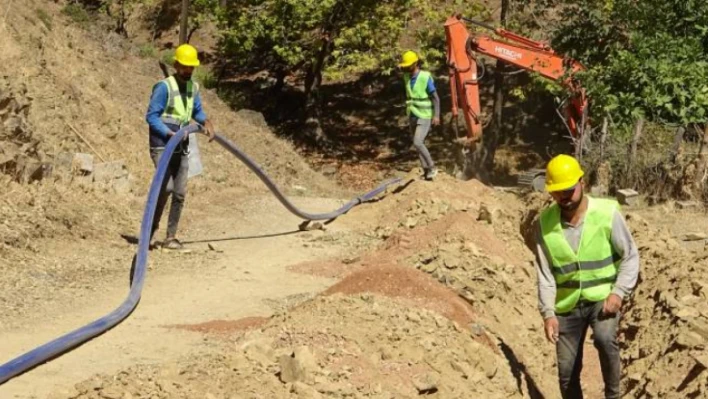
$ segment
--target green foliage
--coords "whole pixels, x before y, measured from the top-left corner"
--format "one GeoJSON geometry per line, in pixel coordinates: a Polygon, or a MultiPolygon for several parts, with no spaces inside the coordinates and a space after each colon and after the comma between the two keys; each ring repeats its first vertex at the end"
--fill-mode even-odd
{"type": "Polygon", "coordinates": [[[169,66],[170,66],[174,63],[174,59],[175,51],[172,49],[164,51],[161,55],[160,59],[163,63],[169,66]]]}
{"type": "Polygon", "coordinates": [[[52,18],[45,10],[41,9],[36,9],[35,11],[37,16],[39,20],[43,23],[47,30],[51,31],[52,29],[52,18]]]}
{"type": "Polygon", "coordinates": [[[554,46],[560,51],[583,62],[589,69],[579,77],[593,102],[593,114],[610,114],[616,123],[629,124],[640,116],[656,121],[680,124],[702,123],[708,120],[708,62],[706,58],[708,50],[708,3],[702,0],[582,0],[563,0],[558,2],[561,7],[560,23],[554,33],[554,46]]]}
{"type": "Polygon", "coordinates": [[[154,45],[151,43],[144,43],[138,47],[138,55],[143,58],[152,58],[156,57],[158,52],[154,45]]]}
{"type": "Polygon", "coordinates": [[[217,87],[218,80],[214,74],[208,69],[204,67],[200,67],[195,69],[193,76],[194,80],[198,82],[201,86],[208,89],[212,89],[217,87]]]}
{"type": "MultiPolygon", "coordinates": [[[[482,7],[467,4],[462,0],[439,2],[431,0],[360,0],[355,2],[343,0],[232,0],[226,9],[212,4],[220,35],[219,47],[222,55],[242,71],[255,71],[266,70],[277,76],[311,71],[319,65],[318,60],[324,55],[322,70],[325,77],[332,79],[343,79],[362,72],[377,71],[383,74],[392,74],[402,51],[409,48],[418,50],[430,69],[444,65],[445,51],[444,22],[454,11],[465,10],[471,18],[480,14],[482,7]]],[[[212,0],[201,0],[209,4],[212,0]]]]}
{"type": "Polygon", "coordinates": [[[75,23],[81,27],[86,28],[90,22],[90,18],[89,14],[86,9],[82,6],[78,4],[73,3],[69,3],[62,9],[62,13],[71,19],[75,23]]]}

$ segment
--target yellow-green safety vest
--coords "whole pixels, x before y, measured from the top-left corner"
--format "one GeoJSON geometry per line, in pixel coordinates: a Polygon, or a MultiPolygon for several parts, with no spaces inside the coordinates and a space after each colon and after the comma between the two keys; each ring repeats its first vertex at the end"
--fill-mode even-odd
{"type": "Polygon", "coordinates": [[[588,205],[581,234],[581,238],[577,253],[574,252],[566,239],[561,224],[561,211],[556,203],[542,212],[540,219],[543,240],[550,256],[549,260],[556,284],[556,294],[555,311],[559,314],[571,312],[581,298],[591,302],[603,301],[612,291],[616,279],[620,258],[613,249],[611,241],[612,225],[615,212],[619,209],[619,204],[613,200],[589,198],[588,205]]]}
{"type": "Polygon", "coordinates": [[[167,104],[161,117],[162,123],[174,125],[181,127],[186,126],[191,120],[194,107],[194,99],[199,89],[197,82],[188,81],[186,85],[186,105],[182,97],[175,77],[171,76],[159,82],[166,84],[168,89],[168,99],[167,104]]]}
{"type": "Polygon", "coordinates": [[[415,84],[412,89],[410,82],[411,78],[410,74],[404,74],[404,82],[406,90],[407,99],[406,103],[407,107],[407,115],[409,116],[413,115],[422,119],[432,119],[434,114],[433,107],[433,103],[429,97],[427,90],[428,83],[431,77],[430,73],[425,71],[419,71],[415,84]]]}

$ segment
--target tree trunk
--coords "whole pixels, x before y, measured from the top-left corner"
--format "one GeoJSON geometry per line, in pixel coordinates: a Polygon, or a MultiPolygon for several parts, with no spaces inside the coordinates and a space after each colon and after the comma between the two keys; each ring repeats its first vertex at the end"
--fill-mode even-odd
{"type": "Polygon", "coordinates": [[[181,14],[180,19],[179,44],[181,45],[188,42],[188,33],[189,35],[188,26],[189,4],[189,0],[182,0],[181,14]]]}
{"type": "Polygon", "coordinates": [[[630,155],[630,168],[633,167],[636,159],[637,151],[638,144],[641,138],[644,123],[644,119],[640,118],[635,125],[634,133],[631,144],[630,155]]]}
{"type": "Polygon", "coordinates": [[[629,181],[624,183],[634,185],[637,174],[635,169],[636,165],[637,150],[639,141],[640,141],[643,130],[644,123],[644,119],[640,117],[637,121],[635,125],[633,138],[632,138],[629,157],[629,162],[627,167],[627,171],[626,175],[629,181]]]}
{"type": "Polygon", "coordinates": [[[705,187],[705,176],[708,169],[708,123],[705,124],[698,160],[696,173],[695,178],[695,186],[699,192],[695,193],[700,197],[702,197],[701,192],[705,187]]]}

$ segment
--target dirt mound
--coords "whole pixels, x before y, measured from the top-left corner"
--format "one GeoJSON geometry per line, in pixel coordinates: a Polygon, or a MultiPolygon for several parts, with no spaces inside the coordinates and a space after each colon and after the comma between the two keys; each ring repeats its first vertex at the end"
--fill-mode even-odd
{"type": "Polygon", "coordinates": [[[468,325],[474,318],[469,306],[452,292],[441,286],[433,279],[418,271],[395,265],[367,267],[351,274],[327,290],[324,294],[329,295],[336,293],[352,294],[369,293],[395,298],[409,302],[423,308],[435,311],[457,322],[461,325],[468,325]]]}
{"type": "Polygon", "coordinates": [[[412,398],[421,395],[444,398],[462,398],[473,397],[496,398],[521,397],[519,385],[504,358],[485,345],[479,343],[469,331],[433,312],[407,307],[396,301],[374,295],[365,294],[357,297],[330,296],[322,297],[277,317],[260,330],[247,333],[233,342],[222,354],[189,358],[177,363],[158,367],[141,366],[120,372],[113,376],[98,377],[78,384],[72,392],[57,393],[56,398],[134,397],[209,398],[256,397],[278,398],[361,397],[384,398],[412,398]]]}
{"type": "Polygon", "coordinates": [[[640,250],[642,264],[639,285],[625,311],[624,321],[621,335],[628,396],[638,397],[693,398],[698,397],[708,397],[708,358],[706,352],[708,336],[708,263],[704,257],[692,255],[683,249],[680,244],[666,232],[653,227],[636,214],[628,214],[628,220],[640,250]]]}

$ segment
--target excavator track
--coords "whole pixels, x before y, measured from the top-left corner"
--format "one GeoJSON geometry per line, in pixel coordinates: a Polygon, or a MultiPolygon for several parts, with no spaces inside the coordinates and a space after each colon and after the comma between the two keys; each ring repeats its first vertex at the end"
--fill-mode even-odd
{"type": "Polygon", "coordinates": [[[545,188],[545,169],[531,169],[520,173],[517,178],[517,185],[530,188],[538,192],[543,192],[545,188]]]}

